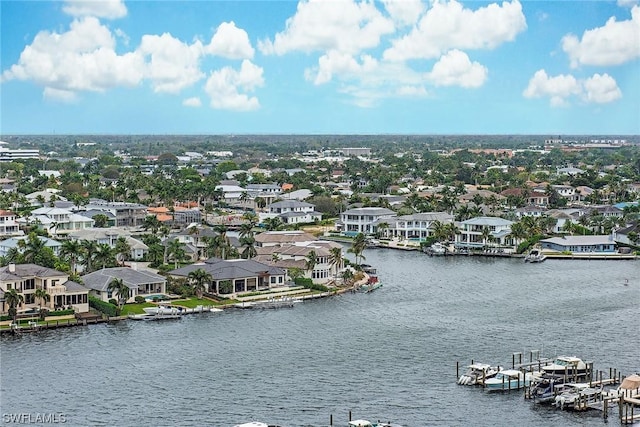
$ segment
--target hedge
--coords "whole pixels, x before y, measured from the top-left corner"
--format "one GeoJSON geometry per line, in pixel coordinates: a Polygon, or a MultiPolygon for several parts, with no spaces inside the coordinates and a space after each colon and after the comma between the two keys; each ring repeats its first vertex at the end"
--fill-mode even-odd
{"type": "Polygon", "coordinates": [[[93,308],[107,315],[107,316],[114,317],[119,315],[118,311],[119,311],[117,306],[101,300],[93,296],[89,296],[89,305],[93,308]]]}
{"type": "Polygon", "coordinates": [[[65,310],[51,311],[47,313],[47,316],[62,316],[75,314],[75,310],[73,309],[69,309],[65,310]]]}

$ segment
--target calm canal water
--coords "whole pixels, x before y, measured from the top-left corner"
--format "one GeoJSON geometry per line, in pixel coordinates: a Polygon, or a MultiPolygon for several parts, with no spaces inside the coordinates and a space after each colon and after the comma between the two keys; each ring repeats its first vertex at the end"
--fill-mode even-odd
{"type": "MultiPolygon", "coordinates": [[[[350,410],[354,418],[392,421],[405,426],[603,426],[601,412],[572,413],[525,402],[521,393],[489,394],[480,389],[456,385],[456,362],[480,361],[508,366],[512,353],[541,350],[545,356],[575,355],[594,362],[597,370],[619,369],[625,376],[639,370],[640,261],[586,261],[548,260],[541,264],[525,264],[520,260],[467,257],[431,258],[416,252],[367,250],[366,262],[376,267],[384,287],[370,294],[348,294],[302,303],[289,310],[236,310],[185,317],[173,322],[124,322],[1,338],[1,413],[63,413],[68,426],[228,426],[254,420],[289,426],[327,426],[332,414],[334,426],[346,426],[350,410]]],[[[614,416],[608,424],[620,425],[614,416]]]]}

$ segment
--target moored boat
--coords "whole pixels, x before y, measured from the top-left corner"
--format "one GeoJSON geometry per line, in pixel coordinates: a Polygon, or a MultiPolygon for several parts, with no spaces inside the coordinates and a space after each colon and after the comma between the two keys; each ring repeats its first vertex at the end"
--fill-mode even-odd
{"type": "Polygon", "coordinates": [[[525,256],[524,260],[525,262],[536,263],[542,262],[546,260],[546,256],[541,250],[537,249],[533,249],[525,256]]]}
{"type": "Polygon", "coordinates": [[[529,372],[525,373],[521,371],[513,369],[499,371],[495,376],[484,381],[484,385],[487,391],[504,391],[521,389],[530,385],[533,379],[533,374],[529,372]]]}
{"type": "Polygon", "coordinates": [[[553,402],[556,396],[564,391],[565,382],[564,377],[560,377],[553,375],[544,375],[533,381],[526,395],[526,397],[533,399],[537,403],[549,403],[553,402]]]}
{"type": "Polygon", "coordinates": [[[564,376],[568,378],[583,377],[587,374],[588,370],[587,364],[579,358],[574,356],[559,356],[550,364],[542,367],[542,372],[549,375],[564,376]]]}
{"type": "Polygon", "coordinates": [[[298,298],[289,297],[285,296],[279,297],[271,297],[264,301],[256,301],[254,307],[257,308],[269,309],[284,308],[288,308],[292,307],[297,303],[303,301],[298,298]]]}
{"type": "Polygon", "coordinates": [[[479,363],[474,363],[467,366],[467,371],[458,378],[457,384],[464,385],[478,385],[483,384],[485,380],[495,377],[495,375],[502,369],[498,366],[490,366],[489,364],[479,363]]]}
{"type": "Polygon", "coordinates": [[[180,314],[181,310],[180,308],[163,305],[160,305],[152,307],[144,307],[143,309],[146,314],[153,315],[176,315],[180,314]]]}
{"type": "Polygon", "coordinates": [[[602,393],[602,387],[598,388],[590,387],[589,383],[568,383],[563,386],[563,391],[554,398],[554,406],[564,409],[575,409],[573,410],[585,409],[589,403],[593,403],[599,400],[600,396],[602,393]]]}
{"type": "Polygon", "coordinates": [[[428,255],[433,256],[446,255],[447,251],[446,247],[441,243],[440,242],[436,242],[431,245],[425,249],[425,251],[428,255]]]}

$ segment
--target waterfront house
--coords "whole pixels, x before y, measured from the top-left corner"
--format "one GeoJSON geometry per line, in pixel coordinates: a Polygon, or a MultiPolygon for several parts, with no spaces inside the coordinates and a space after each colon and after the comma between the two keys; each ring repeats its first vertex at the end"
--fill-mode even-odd
{"type": "Polygon", "coordinates": [[[510,235],[513,222],[499,217],[476,217],[460,222],[459,234],[456,234],[455,246],[458,248],[473,249],[492,247],[513,248],[516,243],[510,235]]]}
{"type": "Polygon", "coordinates": [[[89,290],[85,287],[70,280],[67,273],[34,264],[11,264],[0,268],[0,312],[5,315],[9,308],[3,297],[5,292],[14,289],[23,296],[24,302],[17,308],[19,313],[37,308],[41,305],[51,311],[58,309],[72,309],[77,313],[89,312],[88,297],[89,290]],[[50,298],[48,302],[38,300],[35,296],[36,289],[43,289],[49,294],[50,298]]]}
{"type": "Polygon", "coordinates": [[[125,285],[129,288],[129,294],[126,302],[134,300],[136,296],[140,296],[145,297],[153,295],[166,293],[166,278],[151,271],[145,270],[138,270],[127,267],[117,267],[113,268],[106,268],[81,276],[86,287],[90,289],[91,294],[104,301],[108,301],[117,297],[108,288],[110,283],[115,279],[121,279],[125,285]]]}
{"type": "Polygon", "coordinates": [[[255,243],[256,247],[283,246],[298,244],[296,245],[302,245],[319,240],[311,234],[298,230],[286,230],[284,231],[268,231],[255,235],[255,243]]]}
{"type": "Polygon", "coordinates": [[[348,235],[355,235],[359,233],[370,234],[376,233],[376,224],[398,216],[395,211],[386,208],[374,207],[365,207],[363,208],[356,208],[345,211],[340,214],[340,220],[336,224],[337,229],[348,235]]]}
{"type": "Polygon", "coordinates": [[[423,240],[433,235],[436,224],[445,224],[454,222],[454,216],[445,212],[426,212],[422,213],[418,213],[396,217],[381,219],[375,223],[375,228],[382,238],[398,238],[403,240],[410,239],[418,239],[423,240]]]}
{"type": "Polygon", "coordinates": [[[550,250],[560,252],[583,253],[613,253],[617,252],[617,244],[612,235],[587,235],[585,236],[573,236],[555,237],[541,240],[540,244],[543,250],[550,250]]]}
{"type": "Polygon", "coordinates": [[[119,238],[123,237],[131,249],[129,258],[132,260],[141,260],[148,251],[148,246],[138,239],[131,236],[131,232],[121,227],[110,227],[108,228],[94,228],[74,231],[69,233],[68,237],[72,240],[81,241],[85,240],[94,241],[98,244],[106,244],[114,249],[119,238]]]}
{"type": "Polygon", "coordinates": [[[269,265],[250,259],[236,259],[224,260],[216,258],[211,258],[201,263],[192,264],[169,272],[171,276],[178,278],[187,278],[190,272],[200,269],[212,275],[212,282],[207,284],[207,292],[219,295],[225,295],[262,290],[285,285],[286,271],[281,268],[269,265]]]}

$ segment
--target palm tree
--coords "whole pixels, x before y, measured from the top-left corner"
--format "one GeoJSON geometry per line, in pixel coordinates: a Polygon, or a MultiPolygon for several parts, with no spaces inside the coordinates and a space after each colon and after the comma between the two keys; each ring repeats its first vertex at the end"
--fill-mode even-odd
{"type": "Polygon", "coordinates": [[[12,319],[15,324],[17,317],[17,307],[24,302],[24,295],[20,294],[14,289],[9,289],[4,295],[5,301],[9,308],[8,310],[8,314],[12,319]]]}
{"type": "Polygon", "coordinates": [[[81,251],[81,256],[86,269],[84,270],[88,273],[93,271],[92,266],[98,246],[97,241],[87,240],[80,241],[81,251]]]}
{"type": "Polygon", "coordinates": [[[210,284],[213,280],[212,275],[200,268],[188,273],[188,277],[193,287],[194,292],[198,298],[202,298],[203,294],[207,290],[206,284],[210,284]]]}
{"type": "Polygon", "coordinates": [[[117,257],[120,261],[120,262],[123,267],[125,261],[130,258],[131,254],[131,247],[125,238],[121,236],[117,238],[115,246],[115,252],[117,257]]]}
{"type": "Polygon", "coordinates": [[[102,266],[103,269],[109,266],[115,265],[117,262],[115,256],[115,250],[105,243],[102,243],[97,246],[94,258],[95,263],[102,266]]]}
{"type": "Polygon", "coordinates": [[[245,259],[250,259],[257,256],[257,251],[255,247],[255,238],[252,236],[244,236],[246,237],[241,237],[240,242],[243,248],[244,248],[240,256],[245,259]]]}
{"type": "Polygon", "coordinates": [[[46,290],[42,288],[37,288],[34,294],[35,296],[39,301],[39,306],[40,310],[42,310],[42,306],[43,300],[45,304],[49,302],[51,298],[51,297],[47,292],[46,290]]]}
{"type": "Polygon", "coordinates": [[[103,228],[107,227],[109,219],[107,215],[103,214],[97,214],[92,217],[94,221],[94,227],[97,228],[103,228]]]}
{"type": "Polygon", "coordinates": [[[152,234],[156,234],[159,230],[162,225],[162,224],[156,216],[152,215],[147,215],[149,216],[146,216],[143,222],[142,227],[145,231],[147,231],[151,230],[152,234]]]}
{"type": "Polygon", "coordinates": [[[483,240],[483,244],[486,248],[488,246],[487,244],[492,236],[490,228],[486,226],[484,227],[483,227],[481,232],[481,236],[483,240]]]}
{"type": "Polygon", "coordinates": [[[277,264],[281,259],[280,255],[278,253],[274,252],[271,256],[271,261],[275,264],[277,264]]]}
{"type": "Polygon", "coordinates": [[[185,255],[184,244],[177,239],[173,239],[168,243],[167,248],[168,257],[174,261],[174,269],[178,269],[178,263],[184,259],[185,255]]]}
{"type": "Polygon", "coordinates": [[[25,263],[34,263],[38,255],[42,253],[45,249],[45,245],[44,240],[41,240],[36,234],[31,232],[26,240],[22,240],[17,244],[24,249],[23,252],[23,258],[25,263]]]}
{"type": "Polygon", "coordinates": [[[62,243],[60,250],[60,255],[66,258],[70,263],[72,273],[76,273],[77,269],[77,265],[78,259],[81,254],[81,245],[79,241],[75,240],[67,240],[62,243]]]}
{"type": "Polygon", "coordinates": [[[330,249],[329,262],[330,266],[334,269],[336,273],[342,268],[343,261],[342,248],[340,247],[334,247],[330,249]]]}
{"type": "Polygon", "coordinates": [[[266,205],[266,200],[262,197],[257,197],[254,199],[254,203],[255,201],[257,207],[262,210],[266,205]]]}
{"type": "Polygon", "coordinates": [[[118,295],[118,307],[121,308],[125,304],[129,297],[130,288],[124,283],[123,279],[114,277],[109,283],[107,287],[108,291],[118,295]]]}
{"type": "Polygon", "coordinates": [[[314,269],[318,262],[318,258],[316,253],[314,250],[310,250],[312,251],[309,251],[306,257],[305,264],[306,269],[312,273],[314,269]]]}
{"type": "Polygon", "coordinates": [[[364,233],[358,233],[354,239],[351,248],[348,249],[348,252],[353,253],[355,256],[356,265],[361,263],[359,261],[366,259],[362,254],[366,246],[366,239],[364,233]]]}

